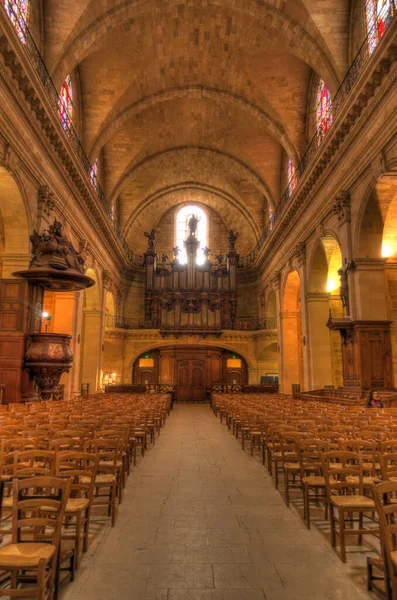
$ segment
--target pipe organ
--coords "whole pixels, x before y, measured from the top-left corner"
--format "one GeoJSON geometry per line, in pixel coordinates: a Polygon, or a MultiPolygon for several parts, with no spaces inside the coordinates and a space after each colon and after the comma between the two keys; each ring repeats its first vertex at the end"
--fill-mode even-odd
{"type": "Polygon", "coordinates": [[[159,329],[162,337],[199,334],[204,338],[208,335],[220,336],[223,329],[234,329],[237,313],[237,266],[239,256],[234,245],[238,235],[230,230],[228,234],[228,254],[215,256],[215,263],[210,261],[210,248],[203,248],[204,260],[203,264],[197,264],[197,251],[200,243],[196,236],[195,222],[190,219],[190,233],[184,243],[187,256],[187,264],[181,264],[179,257],[180,248],[173,248],[174,256],[172,261],[168,261],[168,256],[163,254],[160,261],[157,254],[155,244],[156,235],[155,230],[144,234],[148,239],[148,247],[145,253],[146,280],[145,293],[145,326],[159,329]]]}

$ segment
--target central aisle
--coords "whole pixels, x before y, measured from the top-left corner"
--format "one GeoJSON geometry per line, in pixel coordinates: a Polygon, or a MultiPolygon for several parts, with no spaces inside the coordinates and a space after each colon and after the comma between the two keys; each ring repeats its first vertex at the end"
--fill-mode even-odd
{"type": "Polygon", "coordinates": [[[130,475],[114,530],[108,526],[85,554],[75,582],[67,586],[61,600],[265,600],[332,600],[374,598],[365,591],[363,578],[365,558],[360,556],[360,568],[342,564],[316,527],[308,532],[297,514],[286,507],[263,466],[241,450],[241,446],[205,405],[176,405],[154,446],[130,475]]]}

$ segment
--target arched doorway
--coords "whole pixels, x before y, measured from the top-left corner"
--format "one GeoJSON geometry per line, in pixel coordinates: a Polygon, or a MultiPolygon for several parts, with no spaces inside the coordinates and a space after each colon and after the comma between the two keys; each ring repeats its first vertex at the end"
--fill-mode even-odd
{"type": "Polygon", "coordinates": [[[86,271],[86,275],[90,277],[95,281],[96,285],[92,287],[88,288],[84,291],[83,312],[81,355],[81,384],[86,385],[88,384],[90,393],[95,393],[99,386],[101,376],[102,360],[102,332],[103,316],[101,308],[100,296],[96,272],[90,268],[86,271]]]}
{"type": "Polygon", "coordinates": [[[311,364],[311,389],[321,389],[332,384],[336,388],[343,385],[342,362],[342,356],[339,331],[329,331],[326,325],[331,310],[333,318],[344,318],[344,311],[340,296],[340,286],[338,270],[342,267],[342,257],[338,242],[331,236],[325,236],[319,242],[314,254],[309,275],[309,292],[306,297],[309,322],[309,336],[311,364]]]}
{"type": "Polygon", "coordinates": [[[218,383],[238,384],[243,385],[247,383],[248,371],[246,361],[239,354],[222,348],[203,346],[194,347],[186,345],[178,345],[159,348],[146,352],[135,360],[133,367],[132,380],[133,384],[169,383],[175,386],[175,394],[176,400],[188,402],[205,400],[207,390],[211,388],[213,384],[218,383]]]}
{"type": "Polygon", "coordinates": [[[282,323],[282,389],[284,393],[291,394],[293,385],[303,385],[303,359],[302,336],[301,311],[300,284],[300,278],[297,271],[293,271],[288,274],[284,289],[283,302],[283,307],[281,315],[282,323]]]}

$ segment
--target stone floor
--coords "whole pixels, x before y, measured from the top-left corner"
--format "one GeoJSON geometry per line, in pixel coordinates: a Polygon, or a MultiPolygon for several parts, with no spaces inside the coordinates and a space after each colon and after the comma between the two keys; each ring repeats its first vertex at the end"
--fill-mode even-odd
{"type": "Polygon", "coordinates": [[[129,478],[115,528],[103,527],[91,545],[77,574],[75,582],[66,587],[60,600],[253,600],[331,600],[377,598],[365,590],[365,554],[348,554],[348,565],[343,565],[329,544],[321,528],[315,526],[308,532],[294,508],[287,508],[261,463],[242,451],[241,446],[205,405],[177,405],[156,443],[129,478]]]}

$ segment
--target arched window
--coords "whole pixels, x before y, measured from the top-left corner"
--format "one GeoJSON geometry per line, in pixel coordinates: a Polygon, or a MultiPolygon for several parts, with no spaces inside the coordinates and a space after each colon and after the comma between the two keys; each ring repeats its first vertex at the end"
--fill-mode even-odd
{"type": "Polygon", "coordinates": [[[97,183],[98,173],[98,159],[95,159],[95,160],[91,167],[90,176],[91,182],[94,187],[96,187],[97,183]]]}
{"type": "Polygon", "coordinates": [[[187,264],[187,256],[184,242],[189,234],[189,230],[188,225],[189,217],[193,214],[200,218],[196,234],[200,244],[197,254],[197,264],[204,264],[204,256],[201,250],[207,245],[207,217],[204,211],[200,207],[193,205],[183,206],[177,213],[176,218],[176,233],[175,240],[181,251],[179,257],[180,264],[187,264]]]}
{"type": "Polygon", "coordinates": [[[4,5],[7,12],[11,21],[15,27],[18,33],[19,38],[23,44],[26,41],[25,34],[27,23],[29,16],[30,0],[4,0],[4,5]]]}
{"type": "Polygon", "coordinates": [[[62,85],[59,97],[59,108],[61,121],[62,125],[66,132],[70,132],[73,119],[73,91],[71,79],[70,75],[67,75],[62,85]]]}
{"type": "Polygon", "coordinates": [[[288,165],[288,185],[289,195],[292,195],[297,183],[295,168],[294,164],[291,158],[289,158],[288,165]]]}
{"type": "Polygon", "coordinates": [[[315,116],[316,124],[316,128],[317,144],[320,145],[328,131],[332,123],[332,102],[330,92],[323,79],[320,79],[317,87],[316,98],[315,116]]]}
{"type": "Polygon", "coordinates": [[[375,49],[379,40],[383,35],[396,9],[395,2],[392,0],[366,0],[366,20],[368,39],[368,46],[370,55],[375,49]]]}

